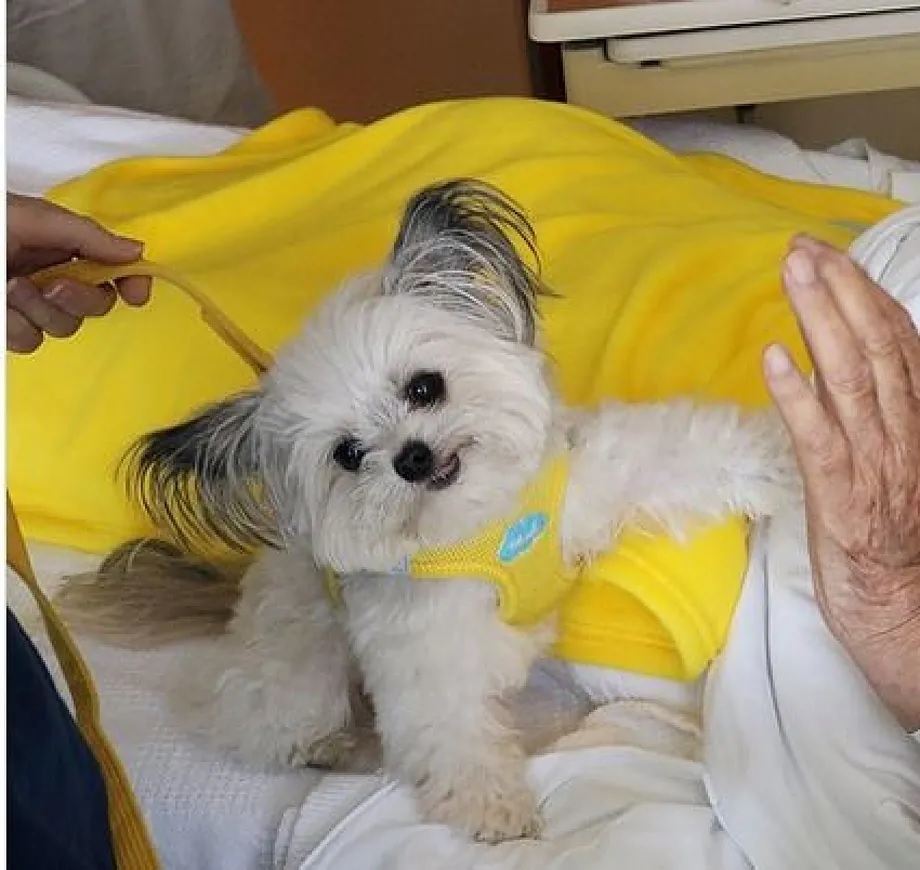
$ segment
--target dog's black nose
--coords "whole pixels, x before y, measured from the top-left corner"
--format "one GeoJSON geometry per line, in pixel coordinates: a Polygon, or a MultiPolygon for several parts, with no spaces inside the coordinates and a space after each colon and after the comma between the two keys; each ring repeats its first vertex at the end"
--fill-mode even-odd
{"type": "Polygon", "coordinates": [[[427,479],[432,475],[435,465],[435,458],[431,449],[424,443],[420,441],[410,441],[405,443],[393,461],[393,468],[400,477],[409,482],[419,482],[427,479]]]}

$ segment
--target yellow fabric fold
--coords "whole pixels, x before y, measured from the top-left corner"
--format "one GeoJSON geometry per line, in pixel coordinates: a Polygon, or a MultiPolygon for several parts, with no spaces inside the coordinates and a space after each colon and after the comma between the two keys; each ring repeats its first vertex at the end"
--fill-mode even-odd
{"type": "Polygon", "coordinates": [[[561,603],[559,637],[553,653],[566,660],[645,673],[680,680],[693,680],[700,676],[724,644],[747,565],[747,525],[741,518],[695,530],[684,542],[640,531],[629,531],[620,538],[615,549],[596,560],[582,575],[561,603]]]}

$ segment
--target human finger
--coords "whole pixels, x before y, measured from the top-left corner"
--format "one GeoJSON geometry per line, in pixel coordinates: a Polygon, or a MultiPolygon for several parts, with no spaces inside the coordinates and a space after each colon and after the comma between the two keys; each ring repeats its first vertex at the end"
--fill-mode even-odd
{"type": "Polygon", "coordinates": [[[783,274],[785,288],[813,362],[816,378],[824,382],[830,404],[848,438],[864,437],[881,424],[872,370],[862,348],[848,325],[828,287],[818,272],[814,253],[801,249],[793,249],[786,259],[783,274]]]}
{"type": "Polygon", "coordinates": [[[895,299],[885,292],[879,295],[879,304],[887,309],[888,315],[901,346],[905,364],[915,397],[920,399],[920,333],[917,326],[907,309],[895,299]]]}
{"type": "Polygon", "coordinates": [[[141,256],[143,249],[141,242],[114,234],[90,218],[70,211],[43,199],[11,196],[8,200],[8,231],[23,248],[64,250],[84,258],[113,263],[133,262],[141,256]]]}
{"type": "Polygon", "coordinates": [[[836,420],[821,401],[803,373],[797,368],[787,350],[782,345],[774,344],[766,348],[763,357],[763,369],[766,383],[774,403],[791,437],[806,488],[817,494],[847,492],[852,482],[852,467],[848,446],[836,420]]]}
{"type": "Polygon", "coordinates": [[[81,319],[58,308],[44,298],[39,290],[27,279],[15,278],[7,284],[7,306],[17,311],[41,331],[54,337],[62,338],[74,335],[81,323],[81,319]]]}
{"type": "Polygon", "coordinates": [[[890,432],[904,434],[916,413],[914,392],[901,335],[896,328],[896,320],[891,309],[882,304],[887,294],[869,279],[861,269],[844,253],[830,249],[817,256],[817,271],[834,299],[851,332],[859,342],[871,369],[881,418],[890,432]]]}
{"type": "MultiPolygon", "coordinates": [[[[807,235],[798,235],[792,240],[791,250],[802,249],[812,253],[815,257],[838,263],[844,270],[850,272],[850,281],[858,281],[864,296],[869,296],[899,343],[903,361],[914,396],[920,398],[920,334],[908,310],[870,277],[846,255],[826,243],[807,235]]],[[[854,315],[857,327],[861,319],[858,313],[854,315]]]]}
{"type": "Polygon", "coordinates": [[[66,262],[73,257],[70,250],[54,248],[30,248],[15,244],[8,247],[8,256],[7,269],[8,277],[26,277],[44,268],[66,262]]]}
{"type": "Polygon", "coordinates": [[[101,316],[109,312],[117,300],[117,295],[111,288],[103,286],[91,286],[68,279],[64,279],[51,285],[43,294],[45,300],[66,313],[80,318],[90,316],[101,316]]]}
{"type": "Polygon", "coordinates": [[[32,353],[43,343],[43,333],[19,312],[14,309],[7,308],[6,328],[7,340],[7,350],[19,353],[32,353]]]}
{"type": "Polygon", "coordinates": [[[119,294],[126,304],[136,307],[143,306],[149,301],[151,293],[151,279],[143,276],[130,276],[116,281],[116,286],[119,294]]]}

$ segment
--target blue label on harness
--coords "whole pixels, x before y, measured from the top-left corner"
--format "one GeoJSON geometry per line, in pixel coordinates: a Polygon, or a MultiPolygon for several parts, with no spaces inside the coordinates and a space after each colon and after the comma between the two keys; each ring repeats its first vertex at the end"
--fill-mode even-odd
{"type": "Polygon", "coordinates": [[[499,560],[505,563],[512,562],[531,549],[534,544],[544,532],[549,522],[547,514],[543,513],[531,513],[516,521],[509,527],[503,539],[498,552],[499,560]]]}

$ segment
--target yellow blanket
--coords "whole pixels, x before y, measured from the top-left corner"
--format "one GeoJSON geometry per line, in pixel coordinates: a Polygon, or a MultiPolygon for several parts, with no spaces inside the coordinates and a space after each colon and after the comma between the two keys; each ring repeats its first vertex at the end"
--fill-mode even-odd
{"type": "MultiPolygon", "coordinates": [[[[281,118],[220,155],[203,158],[136,159],[109,164],[52,192],[52,199],[91,215],[118,231],[147,240],[147,255],[198,282],[261,345],[274,349],[294,332],[319,299],[350,274],[383,261],[405,200],[421,186],[450,176],[478,176],[498,186],[521,204],[535,224],[547,281],[561,296],[544,304],[546,347],[558,365],[558,383],[566,399],[580,404],[609,396],[637,400],[685,394],[761,405],[766,399],[759,372],[759,354],[767,341],[784,340],[804,363],[801,344],[779,290],[780,261],[791,234],[803,230],[842,246],[850,243],[858,226],[876,222],[896,208],[894,203],[868,194],[778,181],[720,157],[675,157],[615,122],[572,107],[509,98],[427,105],[365,127],[335,124],[319,111],[306,110],[281,118]]],[[[163,285],[145,311],[120,309],[67,342],[52,342],[36,357],[9,360],[9,483],[29,537],[98,552],[147,530],[113,478],[120,455],[134,438],[246,385],[251,374],[198,320],[188,300],[163,285]]],[[[731,606],[724,606],[707,642],[691,655],[676,651],[675,633],[624,590],[616,612],[634,610],[665,639],[667,658],[637,667],[687,676],[696,674],[723,641],[731,606]]],[[[680,589],[684,583],[673,571],[718,578],[732,603],[743,565],[743,528],[728,525],[719,532],[735,544],[714,549],[706,559],[676,558],[666,572],[680,589]]],[[[657,542],[662,549],[626,550],[653,562],[672,542],[657,542]]]]}

